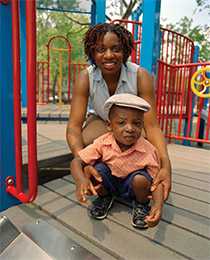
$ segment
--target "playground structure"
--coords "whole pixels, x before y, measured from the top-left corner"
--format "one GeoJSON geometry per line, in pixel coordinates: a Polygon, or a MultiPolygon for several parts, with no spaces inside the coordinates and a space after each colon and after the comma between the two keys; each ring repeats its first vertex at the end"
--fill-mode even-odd
{"type": "MultiPolygon", "coordinates": [[[[184,144],[190,144],[190,142],[199,142],[199,144],[205,143],[209,144],[209,129],[210,120],[208,103],[209,81],[208,67],[210,63],[196,63],[195,49],[193,41],[187,37],[168,29],[160,27],[160,58],[157,62],[157,68],[152,65],[151,69],[156,70],[156,85],[157,109],[160,125],[167,138],[171,141],[175,139],[184,141],[184,144]],[[197,90],[196,85],[201,86],[203,83],[202,94],[197,90]],[[202,75],[198,80],[198,74],[202,75]],[[193,82],[191,85],[191,78],[193,78],[193,82]],[[192,84],[194,87],[190,88],[192,84]]],[[[56,64],[60,72],[57,80],[59,91],[53,91],[54,95],[49,97],[50,82],[49,80],[50,76],[49,73],[51,65],[49,61],[47,64],[48,70],[48,84],[46,84],[45,91],[41,92],[42,96],[48,96],[46,103],[50,103],[52,100],[61,105],[63,101],[66,103],[71,103],[71,90],[79,72],[89,64],[72,64],[68,63],[69,76],[66,90],[62,81],[62,68],[63,63],[59,62],[56,64]],[[55,94],[58,92],[57,101],[55,101],[55,94]]],[[[142,39],[142,22],[125,20],[114,20],[113,23],[121,23],[134,34],[134,48],[131,55],[131,61],[141,65],[142,39]]],[[[48,47],[48,60],[50,61],[50,50],[48,47]]],[[[51,85],[51,94],[52,92],[52,83],[51,85]]],[[[42,85],[41,89],[45,89],[42,85]]]]}
{"type": "Polygon", "coordinates": [[[75,64],[71,62],[71,45],[69,41],[66,37],[57,35],[49,39],[48,43],[46,44],[47,48],[47,61],[37,61],[37,104],[46,104],[51,102],[55,104],[61,105],[65,103],[70,103],[71,99],[71,89],[74,84],[78,74],[81,70],[88,66],[88,64],[75,64]],[[64,42],[66,46],[62,48],[54,47],[56,40],[64,42]],[[52,72],[52,68],[54,64],[54,75],[52,72]]]}
{"type": "MultiPolygon", "coordinates": [[[[35,1],[20,1],[20,15],[18,5],[19,1],[0,1],[0,34],[5,36],[5,41],[2,40],[0,44],[1,70],[5,72],[0,74],[2,89],[0,100],[0,106],[1,116],[0,126],[7,125],[7,127],[1,127],[0,134],[1,141],[0,168],[1,173],[0,182],[2,188],[0,191],[0,211],[22,202],[24,203],[33,201],[36,197],[37,191],[36,125],[36,97],[39,96],[38,100],[43,104],[49,102],[49,74],[50,62],[46,61],[42,61],[38,63],[41,71],[41,76],[36,77],[35,46],[35,1]],[[25,101],[27,109],[28,183],[26,192],[23,186],[22,172],[21,113],[21,96],[20,98],[21,80],[22,82],[22,105],[25,101]],[[23,16],[22,23],[25,19],[25,27],[20,30],[25,30],[26,40],[25,44],[26,54],[22,51],[20,52],[20,39],[24,34],[19,35],[19,15],[23,16]],[[42,88],[37,88],[37,93],[35,93],[36,80],[41,82],[42,88]],[[19,61],[26,56],[26,68],[24,68],[24,63],[19,61]],[[40,95],[40,91],[45,94],[45,87],[47,90],[45,96],[40,95]],[[27,77],[22,76],[25,70],[27,71],[27,77]],[[11,20],[10,10],[12,14],[12,25],[11,20]],[[9,53],[4,53],[6,48],[9,53]],[[27,85],[27,91],[23,88],[27,85]],[[27,98],[23,96],[27,93],[27,98]],[[27,84],[23,85],[26,80],[27,84]],[[8,33],[11,29],[12,33],[8,33]],[[47,80],[43,79],[46,76],[47,80]]],[[[158,53],[156,50],[157,57],[152,56],[154,46],[157,51],[157,43],[154,44],[154,36],[145,35],[145,23],[136,22],[122,21],[130,27],[134,34],[138,31],[136,38],[136,48],[130,59],[140,64],[151,72],[157,70],[156,90],[157,98],[157,108],[160,125],[169,141],[174,139],[181,140],[185,144],[189,144],[193,142],[210,143],[209,139],[210,117],[209,108],[209,67],[210,63],[196,63],[196,54],[193,42],[188,38],[169,30],[165,30],[161,28],[161,38],[157,41],[161,42],[160,53],[160,59],[156,68],[158,53]],[[150,37],[153,47],[145,46],[145,40],[150,37]],[[143,58],[149,53],[152,55],[147,59],[143,58]],[[194,91],[195,95],[191,92],[191,86],[194,91]],[[201,95],[205,95],[205,100],[201,95]]],[[[86,65],[70,64],[71,67],[68,82],[75,80],[78,72],[86,65]]],[[[145,5],[142,9],[145,15],[150,9],[153,17],[159,7],[160,1],[153,1],[154,5],[152,8],[145,5]]],[[[151,18],[146,32],[157,31],[157,25],[151,18]]],[[[62,102],[61,85],[61,78],[56,91],[58,94],[58,103],[60,106],[62,102]]],[[[101,15],[94,19],[98,22],[103,22],[105,15],[101,15]]],[[[71,83],[68,88],[68,102],[71,98],[71,83]]],[[[62,53],[63,50],[56,50],[54,52],[62,53]]],[[[103,9],[98,7],[94,10],[100,9],[100,14],[103,9]]],[[[60,76],[62,73],[62,67],[60,67],[60,76]]],[[[203,210],[200,214],[204,217],[203,210]]],[[[192,233],[200,233],[193,230],[192,233]]],[[[208,235],[203,235],[204,239],[208,235]]]]}
{"type": "MultiPolygon", "coordinates": [[[[166,137],[170,140],[182,140],[188,145],[190,141],[209,144],[210,112],[209,114],[208,96],[206,101],[200,95],[195,96],[191,90],[191,77],[196,73],[202,74],[200,69],[197,73],[198,68],[204,69],[206,73],[201,75],[199,80],[197,76],[193,77],[193,90],[199,92],[196,87],[199,83],[204,81],[204,88],[201,95],[208,95],[209,89],[208,67],[210,63],[192,63],[196,58],[194,44],[190,39],[180,34],[167,29],[161,28],[159,33],[155,30],[155,35],[159,35],[159,38],[153,35],[154,42],[151,49],[145,47],[144,33],[148,37],[148,30],[144,29],[148,21],[140,22],[138,21],[118,20],[112,22],[121,23],[129,29],[133,33],[135,47],[131,56],[131,60],[138,63],[148,69],[153,73],[157,73],[156,82],[157,108],[160,125],[166,137]],[[159,48],[160,58],[157,61],[158,53],[159,48]],[[147,55],[146,59],[147,65],[143,59],[147,55]],[[154,56],[153,48],[157,51],[154,56]],[[158,43],[160,43],[160,47],[156,48],[158,43]]],[[[56,102],[55,97],[56,93],[59,106],[63,104],[63,82],[62,78],[63,72],[63,53],[67,53],[66,57],[67,69],[67,77],[66,102],[70,103],[71,99],[71,88],[75,81],[80,70],[87,66],[87,64],[71,64],[71,52],[72,46],[66,37],[62,36],[55,36],[49,39],[47,46],[47,61],[37,61],[37,78],[35,80],[36,73],[32,74],[31,66],[36,64],[33,56],[35,52],[35,46],[30,46],[31,42],[35,39],[35,12],[32,5],[24,5],[24,2],[20,2],[20,15],[26,7],[33,12],[33,18],[26,18],[26,26],[19,26],[19,20],[18,3],[12,0],[11,9],[13,16],[12,24],[13,62],[14,89],[15,93],[14,103],[15,141],[16,146],[15,153],[17,168],[17,176],[21,175],[21,119],[21,102],[20,91],[22,88],[22,105],[24,102],[26,94],[25,79],[20,73],[20,56],[23,60],[25,54],[22,50],[20,53],[20,37],[24,34],[19,33],[19,27],[23,30],[27,30],[27,60],[28,58],[27,69],[32,75],[27,76],[28,86],[30,81],[40,83],[41,81],[41,87],[37,83],[36,98],[36,102],[47,103],[51,101],[56,102]],[[52,89],[52,78],[50,74],[52,63],[52,52],[58,53],[58,81],[57,88],[52,89]],[[64,42],[63,48],[57,48],[55,44],[57,40],[64,42]],[[33,23],[33,28],[28,25],[33,23]],[[53,90],[53,97],[51,94],[53,90]]],[[[33,161],[33,170],[29,171],[36,172],[35,165],[36,158],[35,154],[36,140],[35,122],[36,112],[34,97],[34,90],[27,90],[28,100],[27,105],[28,135],[34,138],[28,137],[29,153],[29,161],[33,161]]],[[[148,8],[155,17],[153,21],[151,19],[147,27],[155,29],[160,24],[156,20],[159,13],[160,1],[154,1],[153,6],[145,2],[142,8],[139,8],[138,18],[141,12],[148,12],[148,8]]],[[[14,176],[7,179],[7,191],[15,194],[14,182],[14,176]]],[[[18,186],[16,192],[17,198],[21,188],[21,179],[17,178],[17,182],[18,186]]],[[[1,4],[1,8],[7,8],[9,3],[1,4]]],[[[25,70],[23,62],[21,65],[21,73],[25,70]]],[[[13,112],[10,107],[11,119],[13,112]]],[[[105,16],[100,16],[102,22],[105,16]]],[[[36,71],[35,66],[32,71],[36,71]]]]}

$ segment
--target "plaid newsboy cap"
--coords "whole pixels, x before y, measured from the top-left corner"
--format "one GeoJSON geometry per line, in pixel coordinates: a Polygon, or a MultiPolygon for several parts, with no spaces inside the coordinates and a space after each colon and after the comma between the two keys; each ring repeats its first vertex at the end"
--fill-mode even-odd
{"type": "Polygon", "coordinates": [[[135,95],[126,93],[121,93],[123,94],[117,94],[113,95],[107,99],[104,105],[104,111],[106,115],[107,120],[108,119],[110,110],[113,105],[121,106],[126,107],[135,108],[145,112],[147,112],[150,108],[151,107],[149,103],[142,98],[135,95]]]}

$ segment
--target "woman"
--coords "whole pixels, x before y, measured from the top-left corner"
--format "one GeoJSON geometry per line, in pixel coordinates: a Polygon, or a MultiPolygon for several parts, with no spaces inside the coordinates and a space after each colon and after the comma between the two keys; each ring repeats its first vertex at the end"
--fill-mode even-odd
{"type": "MultiPolygon", "coordinates": [[[[133,39],[131,33],[126,29],[118,24],[109,24],[105,23],[96,25],[88,30],[85,36],[84,43],[85,53],[92,65],[81,72],[73,89],[73,95],[69,120],[67,128],[67,140],[72,153],[76,156],[83,147],[93,142],[94,139],[107,132],[103,107],[104,103],[111,95],[121,93],[128,93],[140,96],[147,101],[151,105],[151,109],[145,116],[144,128],[147,139],[157,148],[161,162],[161,169],[154,181],[151,190],[154,191],[158,184],[162,183],[164,191],[164,199],[167,200],[171,187],[171,167],[163,135],[157,121],[155,99],[153,81],[152,77],[147,71],[135,64],[127,61],[131,53],[133,46],[133,39]],[[89,114],[86,121],[87,108],[91,104],[93,110],[89,114]]],[[[86,166],[88,172],[97,179],[97,173],[93,170],[91,166],[86,166]]]]}

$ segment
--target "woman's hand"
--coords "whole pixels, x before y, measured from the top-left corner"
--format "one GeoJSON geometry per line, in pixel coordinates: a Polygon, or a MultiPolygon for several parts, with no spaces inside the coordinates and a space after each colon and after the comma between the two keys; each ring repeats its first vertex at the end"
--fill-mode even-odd
{"type": "Polygon", "coordinates": [[[90,195],[97,195],[97,193],[92,183],[89,178],[85,177],[83,178],[81,178],[76,184],[76,197],[78,200],[78,201],[82,203],[86,203],[87,201],[87,197],[85,196],[90,195]]]}
{"type": "Polygon", "coordinates": [[[87,178],[88,178],[91,183],[92,187],[92,190],[89,190],[88,196],[89,195],[95,195],[92,191],[96,192],[97,195],[98,191],[102,186],[102,178],[101,176],[95,168],[91,165],[86,165],[83,170],[86,177],[87,178]]]}
{"type": "Polygon", "coordinates": [[[160,183],[163,185],[163,191],[164,201],[167,200],[167,199],[169,195],[170,190],[171,192],[171,174],[170,170],[169,170],[165,168],[161,168],[159,172],[155,178],[154,177],[153,183],[151,189],[152,193],[155,190],[160,183]]]}

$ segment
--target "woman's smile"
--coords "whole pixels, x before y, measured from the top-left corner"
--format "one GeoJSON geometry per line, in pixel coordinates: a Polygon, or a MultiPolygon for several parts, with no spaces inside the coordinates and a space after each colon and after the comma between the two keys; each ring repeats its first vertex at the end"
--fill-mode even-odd
{"type": "Polygon", "coordinates": [[[110,70],[114,69],[117,63],[118,62],[103,62],[102,64],[104,68],[105,69],[110,70]]]}

